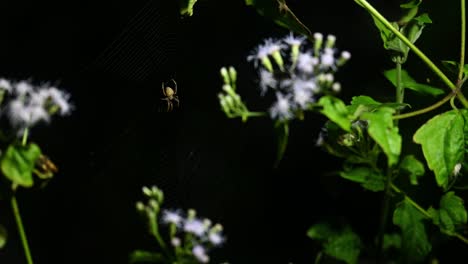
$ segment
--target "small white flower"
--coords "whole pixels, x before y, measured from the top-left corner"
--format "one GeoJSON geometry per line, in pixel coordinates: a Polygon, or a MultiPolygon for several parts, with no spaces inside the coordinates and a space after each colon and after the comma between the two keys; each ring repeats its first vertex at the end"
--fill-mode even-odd
{"type": "Polygon", "coordinates": [[[192,252],[195,257],[199,262],[204,263],[208,263],[209,261],[209,256],[208,256],[204,247],[200,245],[195,245],[192,250],[192,252]]]}
{"type": "Polygon", "coordinates": [[[327,48],[325,48],[324,51],[321,56],[320,61],[322,67],[325,68],[331,68],[334,66],[335,60],[334,53],[333,49],[327,48]]]}
{"type": "Polygon", "coordinates": [[[206,231],[206,227],[204,223],[201,221],[197,219],[189,219],[191,220],[187,220],[184,225],[184,231],[194,234],[200,237],[203,236],[206,231]]]}
{"type": "Polygon", "coordinates": [[[294,89],[294,102],[295,102],[303,109],[305,108],[307,103],[312,101],[312,94],[309,90],[302,88],[300,89],[294,89]]]}
{"type": "Polygon", "coordinates": [[[70,95],[69,94],[54,87],[49,87],[46,91],[50,99],[52,100],[53,104],[57,105],[60,109],[60,114],[63,115],[69,114],[72,108],[69,102],[70,95]]]}
{"type": "Polygon", "coordinates": [[[270,51],[270,47],[266,46],[268,45],[261,44],[257,46],[258,47],[254,50],[253,54],[249,55],[247,58],[248,61],[254,61],[254,66],[256,67],[258,66],[258,62],[263,60],[268,57],[270,51]]]}
{"type": "Polygon", "coordinates": [[[318,59],[314,57],[309,53],[299,53],[298,57],[297,68],[298,69],[303,72],[306,73],[312,73],[314,69],[314,68],[318,63],[318,59]]]}
{"type": "Polygon", "coordinates": [[[11,101],[8,106],[8,115],[13,126],[24,128],[29,127],[35,124],[40,121],[44,121],[48,122],[50,119],[49,115],[41,105],[35,104],[28,104],[24,102],[24,100],[18,98],[11,101]]]}
{"type": "Polygon", "coordinates": [[[316,83],[315,79],[305,79],[294,77],[291,79],[286,80],[281,84],[284,85],[292,87],[293,91],[302,89],[309,90],[313,92],[316,92],[318,87],[316,83]]]}
{"type": "Polygon", "coordinates": [[[29,83],[25,81],[22,81],[14,85],[14,92],[19,96],[23,96],[32,92],[33,92],[33,86],[29,83]]]}
{"type": "Polygon", "coordinates": [[[280,92],[276,93],[277,100],[274,105],[270,108],[270,114],[273,119],[278,118],[283,120],[286,119],[290,119],[292,116],[291,109],[290,111],[291,105],[289,99],[290,96],[283,96],[280,92]]]}
{"type": "Polygon", "coordinates": [[[293,33],[292,32],[284,38],[283,41],[289,45],[294,46],[298,46],[302,44],[305,40],[306,38],[303,36],[295,37],[293,33]]]}
{"type": "Polygon", "coordinates": [[[260,81],[261,95],[263,96],[266,92],[268,89],[268,87],[274,88],[277,84],[277,80],[275,79],[273,74],[267,70],[261,69],[259,73],[260,77],[260,81]]]}
{"type": "Polygon", "coordinates": [[[4,90],[8,92],[11,92],[12,90],[12,86],[10,82],[11,81],[9,81],[5,79],[1,78],[0,81],[0,89],[4,90]]]}
{"type": "Polygon", "coordinates": [[[221,234],[220,232],[211,232],[210,234],[209,232],[208,238],[211,243],[216,246],[220,245],[224,242],[224,238],[221,234]]]}
{"type": "Polygon", "coordinates": [[[271,39],[266,39],[265,42],[264,46],[268,53],[270,55],[278,51],[280,51],[287,47],[279,40],[274,40],[270,38],[271,39]]]}
{"type": "Polygon", "coordinates": [[[177,226],[178,226],[182,223],[183,219],[179,212],[175,211],[165,210],[163,212],[162,219],[163,223],[168,224],[173,224],[177,226]]]}

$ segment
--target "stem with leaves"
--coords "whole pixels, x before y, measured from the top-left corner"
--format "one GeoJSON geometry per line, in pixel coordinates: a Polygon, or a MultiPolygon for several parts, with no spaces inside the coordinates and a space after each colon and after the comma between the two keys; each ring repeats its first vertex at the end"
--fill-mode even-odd
{"type": "MultiPolygon", "coordinates": [[[[412,50],[439,78],[453,91],[457,91],[457,87],[428,57],[408,39],[402,34],[384,17],[371,5],[365,0],[354,0],[369,12],[373,16],[383,24],[394,34],[412,50]]],[[[464,107],[468,108],[468,101],[462,93],[457,92],[457,96],[459,100],[460,100],[464,107]]]]}
{"type": "Polygon", "coordinates": [[[466,32],[466,19],[465,0],[461,0],[461,38],[460,57],[459,68],[457,84],[461,82],[463,78],[465,58],[465,52],[466,32]]]}
{"type": "MultiPolygon", "coordinates": [[[[30,250],[28,241],[19,210],[18,203],[15,195],[16,187],[17,186],[13,186],[14,191],[11,198],[11,204],[16,223],[22,244],[25,256],[28,264],[33,264],[32,256],[30,250]]],[[[27,127],[23,133],[22,140],[22,145],[24,146],[26,145],[29,131],[27,127]]]]}
{"type": "MultiPolygon", "coordinates": [[[[416,209],[421,213],[427,218],[432,220],[433,216],[426,210],[423,208],[416,202],[410,197],[407,195],[395,185],[391,183],[391,188],[397,193],[404,195],[405,199],[416,209]]],[[[456,232],[451,233],[447,232],[444,232],[444,234],[455,237],[462,241],[463,243],[468,244],[468,238],[467,238],[460,234],[456,232]]]]}

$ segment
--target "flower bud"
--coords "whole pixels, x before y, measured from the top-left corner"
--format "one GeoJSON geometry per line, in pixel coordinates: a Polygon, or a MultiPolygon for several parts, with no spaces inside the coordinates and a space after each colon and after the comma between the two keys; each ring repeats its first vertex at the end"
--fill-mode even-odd
{"type": "Polygon", "coordinates": [[[222,77],[225,84],[230,84],[230,80],[228,72],[226,68],[224,67],[222,67],[220,71],[220,73],[222,77]]]}
{"type": "Polygon", "coordinates": [[[333,82],[332,89],[335,93],[339,93],[341,90],[341,84],[337,82],[335,82],[334,84],[333,82]]]}
{"type": "Polygon", "coordinates": [[[151,189],[145,186],[143,188],[142,186],[142,191],[144,195],[150,197],[152,196],[152,192],[151,189]]]}
{"type": "Polygon", "coordinates": [[[333,35],[329,35],[328,34],[327,39],[325,46],[327,48],[333,48],[335,44],[336,40],[336,37],[333,35]]]}
{"type": "Polygon", "coordinates": [[[347,51],[343,51],[341,54],[340,58],[337,61],[337,65],[340,66],[344,65],[351,57],[351,53],[347,51]]]}
{"type": "Polygon", "coordinates": [[[229,74],[231,82],[231,84],[235,84],[237,79],[237,73],[234,67],[230,66],[229,69],[229,74]]]}
{"type": "Polygon", "coordinates": [[[279,50],[276,50],[271,54],[276,63],[279,67],[281,71],[284,71],[284,64],[281,54],[279,50]]]}
{"type": "Polygon", "coordinates": [[[314,33],[313,38],[314,36],[314,55],[317,56],[318,56],[322,47],[323,41],[323,36],[322,34],[317,32],[318,33],[314,33]]]}
{"type": "Polygon", "coordinates": [[[267,57],[269,56],[266,56],[261,59],[262,64],[269,72],[273,72],[273,67],[271,62],[269,58],[267,57]]]}
{"type": "Polygon", "coordinates": [[[145,210],[145,206],[143,202],[140,201],[136,203],[136,208],[139,212],[143,212],[145,210]]]}

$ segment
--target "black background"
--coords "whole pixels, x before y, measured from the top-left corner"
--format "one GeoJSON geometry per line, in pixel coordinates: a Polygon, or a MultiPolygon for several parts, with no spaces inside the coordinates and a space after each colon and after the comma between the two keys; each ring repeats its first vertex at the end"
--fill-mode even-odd
{"type": "MultiPolygon", "coordinates": [[[[224,225],[228,240],[226,246],[213,252],[215,261],[227,260],[231,263],[312,263],[319,246],[305,236],[307,228],[318,221],[334,219],[339,223],[349,222],[362,236],[365,242],[371,243],[377,230],[381,196],[325,173],[339,168],[340,160],[331,157],[315,147],[315,141],[324,121],[319,115],[308,114],[305,122],[293,122],[287,152],[279,168],[273,169],[275,154],[275,135],[269,119],[250,120],[246,124],[226,118],[219,107],[216,95],[221,89],[220,66],[234,65],[238,70],[240,92],[252,108],[264,106],[253,81],[254,71],[246,59],[252,48],[267,37],[281,37],[289,33],[238,1],[198,1],[193,17],[179,18],[176,1],[82,1],[2,1],[0,23],[0,71],[2,76],[13,80],[28,79],[36,83],[49,81],[70,92],[75,109],[72,115],[33,129],[31,137],[56,163],[61,171],[45,189],[20,190],[18,196],[35,263],[127,263],[128,253],[137,248],[151,249],[152,241],[147,237],[144,226],[133,205],[141,197],[141,186],[156,184],[165,191],[167,208],[196,208],[200,214],[224,225]],[[170,113],[164,112],[165,105],[161,101],[161,81],[177,80],[181,107],[170,113]],[[142,71],[130,74],[135,67],[142,71]]],[[[343,85],[343,99],[348,100],[355,94],[368,94],[380,100],[391,100],[392,89],[382,78],[382,70],[392,67],[383,50],[380,38],[368,15],[352,1],[307,1],[289,0],[290,7],[312,31],[336,35],[338,48],[351,51],[353,58],[337,75],[343,85]]],[[[426,30],[420,46],[431,57],[439,59],[455,59],[458,51],[457,5],[446,6],[440,3],[424,3],[435,23],[426,30]]],[[[25,263],[8,202],[1,201],[0,220],[10,231],[8,245],[0,253],[0,263],[25,263]]],[[[407,66],[418,79],[430,78],[437,83],[433,75],[424,70],[421,62],[411,55],[407,66]]],[[[435,251],[443,260],[465,250],[457,241],[449,242],[435,251]]],[[[375,4],[391,18],[396,18],[399,0],[375,4]]],[[[408,101],[417,99],[412,108],[424,106],[435,99],[408,94],[408,101]]],[[[435,189],[419,195],[430,204],[440,193],[435,189]]],[[[402,121],[402,129],[411,129],[425,120],[424,115],[415,122],[402,121]]]]}

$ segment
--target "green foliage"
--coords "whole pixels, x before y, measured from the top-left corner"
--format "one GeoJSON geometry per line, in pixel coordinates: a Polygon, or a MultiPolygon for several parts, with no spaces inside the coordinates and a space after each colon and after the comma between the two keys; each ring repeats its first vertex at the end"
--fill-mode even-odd
{"type": "Polygon", "coordinates": [[[385,187],[385,179],[383,175],[378,171],[374,169],[366,167],[353,167],[355,168],[346,169],[339,175],[344,178],[361,184],[363,188],[376,192],[379,191],[383,191],[385,187]]]}
{"type": "Polygon", "coordinates": [[[193,10],[194,6],[197,1],[198,0],[178,0],[179,2],[179,7],[181,16],[182,15],[192,16],[193,14],[193,10]]]}
{"type": "Polygon", "coordinates": [[[373,112],[368,112],[361,115],[362,119],[367,120],[368,124],[368,133],[382,149],[387,156],[388,160],[388,166],[392,166],[397,163],[400,155],[401,149],[402,140],[397,127],[395,126],[393,121],[392,116],[395,111],[395,109],[387,107],[383,107],[373,112]]]}
{"type": "Polygon", "coordinates": [[[285,122],[277,121],[275,125],[276,130],[278,139],[277,148],[277,156],[275,164],[275,167],[277,167],[282,159],[284,155],[287,146],[289,135],[289,126],[288,122],[285,122]]]}
{"type": "MultiPolygon", "coordinates": [[[[409,74],[406,70],[402,69],[401,72],[401,87],[403,88],[407,88],[414,91],[424,94],[427,94],[435,96],[438,95],[445,93],[442,89],[434,87],[429,85],[416,82],[409,74]]],[[[397,86],[396,82],[397,78],[397,71],[396,69],[392,69],[384,72],[384,76],[396,87],[397,86]]]]}
{"type": "Polygon", "coordinates": [[[400,103],[383,103],[379,102],[368,96],[364,96],[362,95],[360,96],[355,96],[352,98],[351,105],[347,106],[349,112],[354,114],[353,115],[353,119],[358,119],[362,113],[367,112],[373,112],[382,107],[392,108],[396,110],[401,110],[409,106],[408,104],[400,103]]]}
{"type": "Polygon", "coordinates": [[[250,6],[252,6],[256,9],[258,13],[273,20],[277,24],[283,27],[291,30],[295,32],[306,36],[311,37],[311,32],[296,16],[290,9],[287,5],[285,0],[245,0],[245,3],[250,6]]]}
{"type": "Polygon", "coordinates": [[[448,192],[441,198],[440,202],[440,206],[439,210],[432,208],[428,210],[432,217],[434,224],[438,225],[443,233],[450,235],[454,235],[457,229],[462,225],[467,224],[467,212],[463,204],[464,204],[463,200],[460,197],[456,196],[454,192],[448,192]]]}
{"type": "Polygon", "coordinates": [[[307,235],[311,238],[319,241],[323,243],[323,252],[326,254],[339,260],[341,260],[349,264],[358,263],[358,260],[360,253],[362,245],[361,241],[358,235],[353,232],[349,227],[347,227],[340,231],[336,231],[332,229],[329,225],[325,224],[318,224],[313,226],[308,230],[307,235]]]}
{"type": "Polygon", "coordinates": [[[0,249],[2,249],[5,245],[7,241],[8,234],[6,228],[2,225],[0,225],[0,249]]]}
{"type": "Polygon", "coordinates": [[[15,143],[9,145],[5,153],[1,156],[0,165],[1,170],[5,177],[9,179],[14,184],[24,187],[33,187],[33,176],[32,174],[35,166],[35,162],[41,154],[41,151],[38,145],[32,143],[25,146],[15,143]]]}
{"type": "Polygon", "coordinates": [[[400,234],[396,233],[391,233],[393,234],[384,234],[383,245],[383,249],[386,250],[393,248],[400,249],[402,244],[402,239],[400,234]]]}
{"type": "Polygon", "coordinates": [[[323,107],[320,112],[338,125],[344,130],[350,132],[351,130],[351,124],[350,120],[348,116],[348,110],[343,102],[339,99],[335,97],[331,96],[322,96],[317,104],[323,107]]]}
{"type": "Polygon", "coordinates": [[[409,174],[410,183],[413,185],[418,185],[418,178],[424,175],[425,171],[424,164],[417,159],[414,155],[408,155],[404,157],[399,165],[400,170],[405,172],[409,174]]]}
{"type": "Polygon", "coordinates": [[[162,254],[158,253],[141,250],[137,250],[132,252],[129,258],[129,262],[130,264],[143,262],[146,263],[162,263],[163,260],[164,262],[164,258],[162,254]]]}
{"type": "Polygon", "coordinates": [[[431,245],[426,234],[424,223],[425,216],[419,211],[406,199],[397,205],[393,215],[393,223],[401,228],[402,236],[402,248],[409,263],[415,263],[423,260],[432,249],[431,245]]]}
{"type": "Polygon", "coordinates": [[[419,7],[419,6],[422,2],[422,0],[411,0],[408,2],[400,5],[400,6],[405,13],[400,19],[399,22],[399,24],[405,24],[411,21],[416,15],[418,11],[419,7]]]}
{"type": "MultiPolygon", "coordinates": [[[[425,13],[417,17],[418,7],[421,2],[420,0],[412,0],[407,3],[400,6],[403,10],[404,13],[399,21],[392,23],[392,26],[408,39],[413,44],[418,40],[422,33],[422,32],[426,25],[432,23],[430,17],[425,13]]],[[[373,15],[371,14],[375,24],[379,31],[383,42],[384,48],[392,52],[392,61],[403,63],[406,61],[409,51],[409,47],[383,23],[373,15]]]]}
{"type": "Polygon", "coordinates": [[[467,110],[452,110],[435,116],[417,130],[413,137],[414,142],[421,144],[424,156],[430,169],[434,172],[437,184],[444,189],[448,188],[450,179],[454,176],[454,169],[457,164],[463,161],[465,153],[465,137],[464,133],[465,121],[467,114],[467,110]]]}

